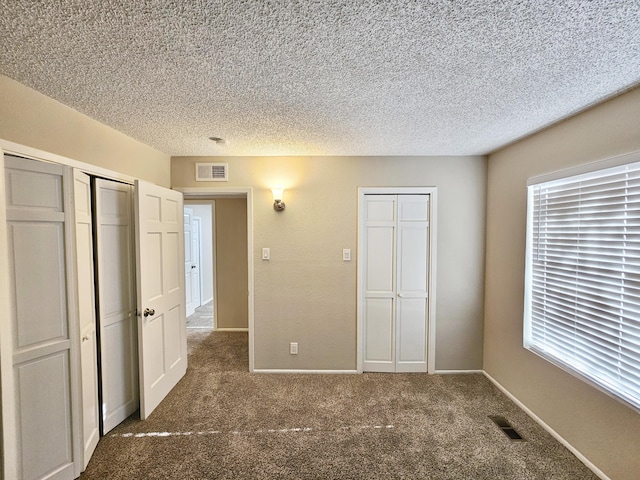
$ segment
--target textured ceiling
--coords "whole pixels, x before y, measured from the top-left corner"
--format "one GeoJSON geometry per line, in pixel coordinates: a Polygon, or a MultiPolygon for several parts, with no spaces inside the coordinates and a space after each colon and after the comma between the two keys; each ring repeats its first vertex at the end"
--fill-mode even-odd
{"type": "Polygon", "coordinates": [[[242,0],[143,1],[121,0],[0,0],[0,72],[170,155],[458,155],[486,153],[640,83],[640,1],[636,0],[388,0],[242,0]],[[226,144],[218,145],[207,139],[211,135],[225,138],[226,144]]]}

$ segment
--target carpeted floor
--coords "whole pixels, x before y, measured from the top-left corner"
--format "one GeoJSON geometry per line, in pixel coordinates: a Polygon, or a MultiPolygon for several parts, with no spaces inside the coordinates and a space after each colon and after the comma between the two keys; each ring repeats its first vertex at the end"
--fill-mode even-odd
{"type": "Polygon", "coordinates": [[[132,416],[101,440],[81,480],[114,479],[486,479],[597,479],[595,475],[500,392],[482,375],[369,374],[357,375],[276,375],[248,373],[247,333],[195,331],[188,332],[189,356],[188,373],[146,422],[132,416]],[[527,441],[511,442],[487,416],[505,416],[527,441]]]}
{"type": "Polygon", "coordinates": [[[186,319],[186,327],[189,329],[213,329],[213,301],[211,301],[195,309],[195,312],[186,319]]]}

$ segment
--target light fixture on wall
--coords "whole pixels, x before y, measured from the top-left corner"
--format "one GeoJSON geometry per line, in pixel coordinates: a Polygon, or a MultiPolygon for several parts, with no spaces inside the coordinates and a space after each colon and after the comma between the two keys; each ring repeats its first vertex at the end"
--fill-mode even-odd
{"type": "Polygon", "coordinates": [[[283,195],[284,189],[281,187],[274,187],[272,189],[271,188],[273,196],[274,202],[273,206],[275,211],[283,211],[285,208],[285,204],[282,199],[283,199],[283,195]]]}

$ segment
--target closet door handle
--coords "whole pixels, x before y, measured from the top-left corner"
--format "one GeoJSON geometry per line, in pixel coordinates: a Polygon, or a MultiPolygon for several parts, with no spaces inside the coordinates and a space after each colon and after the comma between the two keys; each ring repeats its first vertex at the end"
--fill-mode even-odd
{"type": "Polygon", "coordinates": [[[145,317],[152,316],[155,314],[155,310],[154,309],[146,308],[145,309],[143,313],[144,318],[145,317]]]}

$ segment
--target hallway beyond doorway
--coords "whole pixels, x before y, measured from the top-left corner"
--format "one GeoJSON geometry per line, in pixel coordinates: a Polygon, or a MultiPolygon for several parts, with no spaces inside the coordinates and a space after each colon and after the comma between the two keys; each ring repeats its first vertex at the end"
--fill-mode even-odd
{"type": "Polygon", "coordinates": [[[194,313],[187,318],[186,325],[187,329],[214,329],[214,324],[213,320],[214,316],[213,309],[213,301],[209,301],[209,302],[196,308],[194,313]]]}

